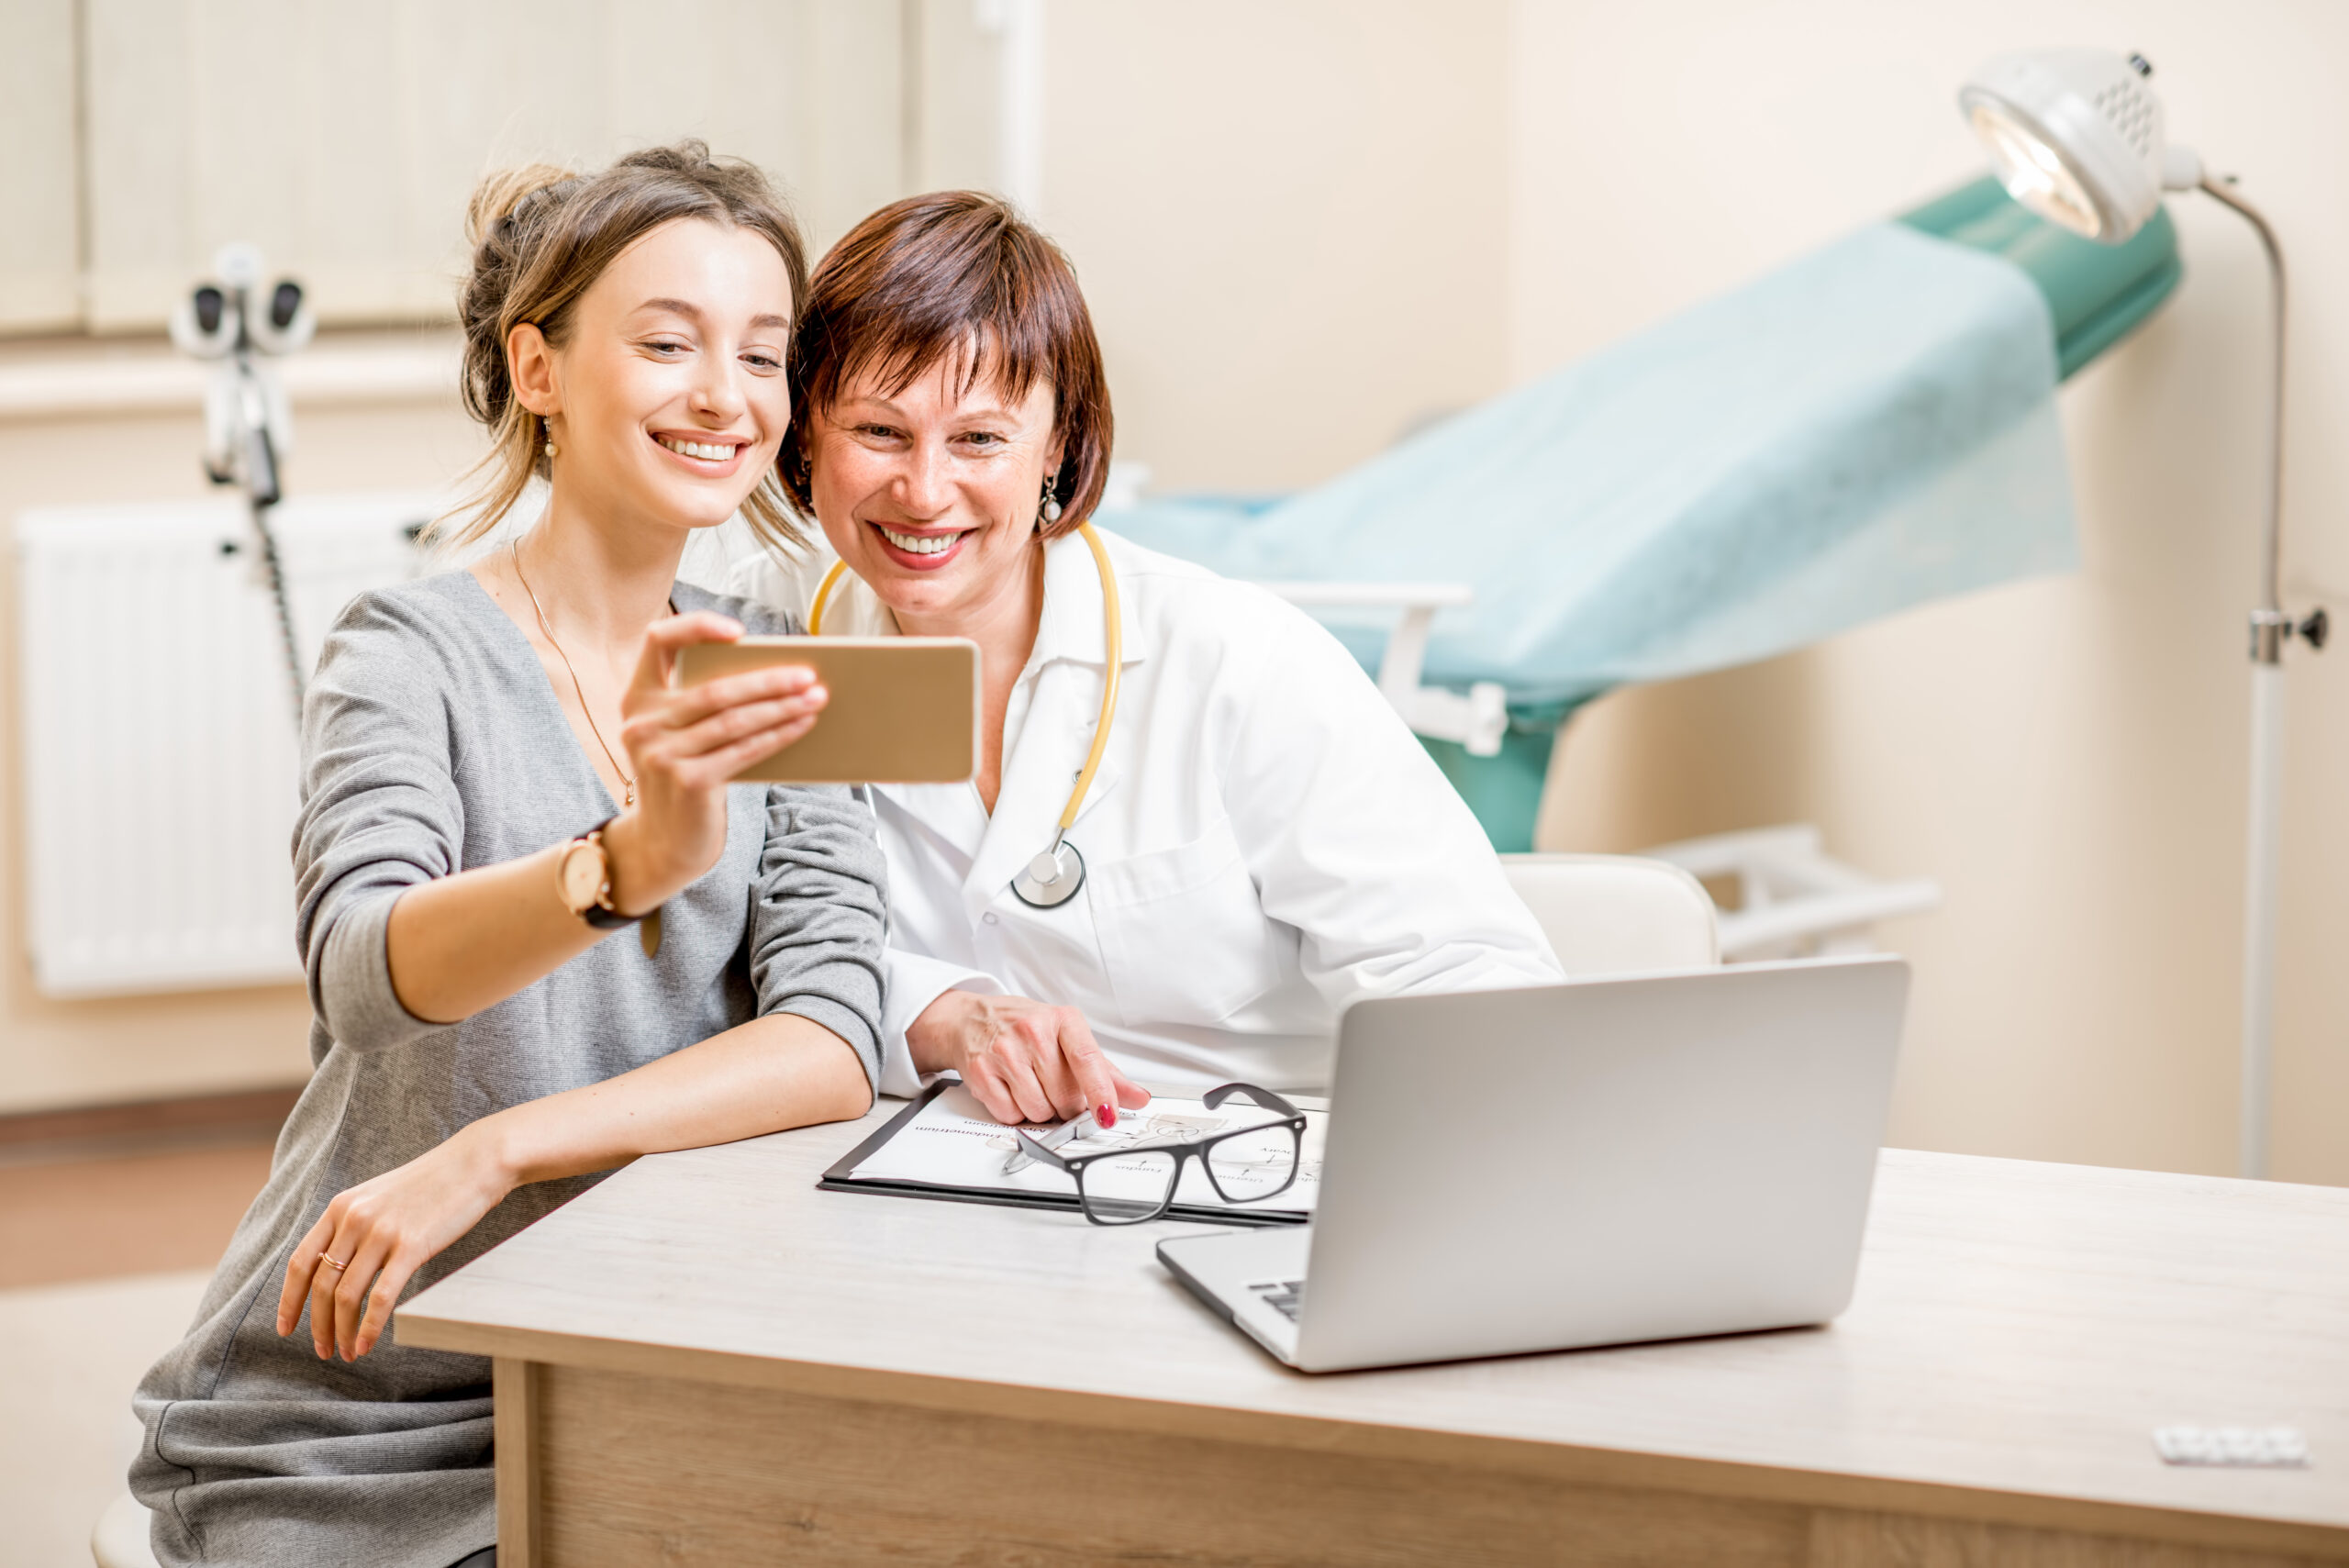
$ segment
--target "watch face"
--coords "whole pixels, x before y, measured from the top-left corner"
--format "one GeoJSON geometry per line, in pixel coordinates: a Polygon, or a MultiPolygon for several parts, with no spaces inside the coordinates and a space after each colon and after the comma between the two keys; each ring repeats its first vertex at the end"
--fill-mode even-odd
{"type": "Polygon", "coordinates": [[[565,906],[573,914],[583,914],[596,905],[607,880],[606,858],[597,845],[579,840],[570,845],[559,864],[559,887],[565,906]]]}

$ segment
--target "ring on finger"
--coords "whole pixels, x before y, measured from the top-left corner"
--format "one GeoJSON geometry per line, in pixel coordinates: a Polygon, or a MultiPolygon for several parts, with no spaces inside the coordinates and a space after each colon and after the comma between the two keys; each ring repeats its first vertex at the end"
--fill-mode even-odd
{"type": "Polygon", "coordinates": [[[345,1270],[348,1265],[347,1261],[336,1259],[322,1250],[317,1258],[318,1262],[331,1266],[340,1271],[345,1270]]]}

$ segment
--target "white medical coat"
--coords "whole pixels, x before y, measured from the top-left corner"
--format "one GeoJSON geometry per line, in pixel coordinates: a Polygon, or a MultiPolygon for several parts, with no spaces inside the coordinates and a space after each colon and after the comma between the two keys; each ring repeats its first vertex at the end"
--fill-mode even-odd
{"type": "MultiPolygon", "coordinates": [[[[1000,790],[991,817],[973,784],[870,786],[890,877],[891,926],[884,1024],[884,1093],[918,1092],[904,1029],[947,988],[1015,994],[1081,1009],[1105,1051],[1130,1077],[1178,1089],[1235,1079],[1308,1093],[1327,1085],[1339,1014],[1356,998],[1555,983],[1564,977],[1537,924],[1510,887],[1477,821],[1372,681],[1326,628],[1272,594],[1104,533],[1122,604],[1123,681],[1108,748],[1069,836],[1085,860],[1085,880],[1073,899],[1051,910],[1028,907],[1009,889],[1013,875],[1051,841],[1097,721],[1106,660],[1102,592],[1090,550],[1074,533],[1048,543],[1039,635],[1006,712],[1000,790]]],[[[820,547],[789,566],[761,557],[736,570],[732,590],[804,617],[831,553],[820,547]]],[[[824,611],[826,635],[893,634],[895,619],[858,578],[844,574],[824,611]]]]}

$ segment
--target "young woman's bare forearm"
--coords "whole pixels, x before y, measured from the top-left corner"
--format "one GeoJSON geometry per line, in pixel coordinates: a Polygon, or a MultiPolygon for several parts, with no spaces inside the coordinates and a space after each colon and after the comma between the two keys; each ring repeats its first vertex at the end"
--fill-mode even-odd
{"type": "Polygon", "coordinates": [[[871,1101],[865,1073],[855,1052],[832,1032],[796,1016],[777,1014],[758,1018],[611,1080],[517,1106],[475,1121],[421,1156],[337,1195],[289,1255],[277,1307],[276,1332],[289,1334],[309,1303],[313,1347],[319,1357],[354,1359],[372,1351],[415,1271],[476,1224],[519,1184],[616,1168],[647,1153],[721,1142],[863,1113],[871,1101]]]}
{"type": "MultiPolygon", "coordinates": [[[[407,890],[394,906],[386,935],[389,973],[400,1003],[415,1017],[437,1023],[454,1023],[511,996],[613,933],[611,929],[592,927],[564,906],[558,890],[558,864],[566,846],[559,843],[531,855],[442,877],[407,890]]],[[[629,812],[604,830],[614,870],[616,904],[627,913],[658,906],[703,869],[646,844],[640,814],[629,812]]]]}
{"type": "Polygon", "coordinates": [[[862,1116],[873,1100],[869,1082],[855,1051],[829,1029],[796,1015],[779,1013],[758,1018],[614,1078],[516,1106],[478,1121],[460,1136],[477,1139],[512,1185],[611,1169],[650,1153],[722,1143],[793,1128],[862,1116]]]}
{"type": "Polygon", "coordinates": [[[589,926],[565,907],[558,893],[556,865],[564,846],[555,845],[535,854],[442,877],[406,890],[394,906],[385,934],[391,984],[402,1006],[414,1017],[439,1023],[455,1023],[501,1001],[545,976],[610,933],[589,926]]]}

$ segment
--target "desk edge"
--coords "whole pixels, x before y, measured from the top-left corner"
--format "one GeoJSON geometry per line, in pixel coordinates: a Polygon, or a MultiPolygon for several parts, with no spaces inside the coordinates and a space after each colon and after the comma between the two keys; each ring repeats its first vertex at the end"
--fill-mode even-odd
{"type": "Polygon", "coordinates": [[[1123,1396],[1111,1396],[515,1328],[417,1313],[411,1305],[396,1314],[397,1340],[408,1346],[611,1373],[762,1387],[781,1393],[1120,1430],[1502,1471],[1569,1484],[1735,1497],[1754,1501],[1902,1514],[2349,1560],[2349,1527],[2262,1515],[2228,1514],[2058,1495],[2008,1492],[1962,1485],[1573,1444],[1123,1396]]]}

